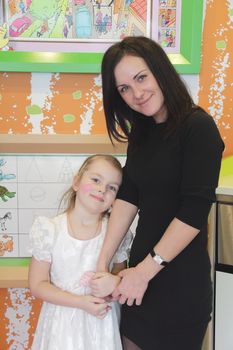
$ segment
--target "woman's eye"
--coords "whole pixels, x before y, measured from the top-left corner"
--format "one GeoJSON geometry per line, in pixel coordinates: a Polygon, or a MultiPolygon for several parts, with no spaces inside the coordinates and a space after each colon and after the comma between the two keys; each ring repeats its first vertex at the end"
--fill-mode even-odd
{"type": "Polygon", "coordinates": [[[140,81],[140,82],[144,80],[146,77],[146,75],[142,75],[138,77],[138,81],[140,81]]]}
{"type": "Polygon", "coordinates": [[[92,178],[92,181],[95,183],[99,183],[101,181],[97,178],[92,178]]]}
{"type": "Polygon", "coordinates": [[[126,86],[124,86],[120,88],[119,91],[121,94],[125,93],[128,89],[128,87],[126,86]]]}

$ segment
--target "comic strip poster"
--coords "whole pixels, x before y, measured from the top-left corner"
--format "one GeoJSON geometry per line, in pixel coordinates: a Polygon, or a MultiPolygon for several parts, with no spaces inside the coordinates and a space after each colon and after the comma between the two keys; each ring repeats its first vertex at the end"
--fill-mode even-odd
{"type": "Polygon", "coordinates": [[[159,0],[159,4],[157,16],[158,20],[157,39],[161,46],[168,52],[180,52],[180,27],[181,5],[181,0],[159,0]]]}

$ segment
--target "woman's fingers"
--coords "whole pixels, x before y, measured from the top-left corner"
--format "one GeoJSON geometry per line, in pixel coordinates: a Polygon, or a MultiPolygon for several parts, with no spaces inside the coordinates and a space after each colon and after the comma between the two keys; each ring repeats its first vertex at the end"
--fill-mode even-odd
{"type": "MultiPolygon", "coordinates": [[[[127,304],[128,306],[132,306],[134,303],[135,299],[133,298],[128,298],[127,300],[127,304]]],[[[140,305],[141,304],[137,304],[137,298],[136,300],[136,305],[140,305]]]]}

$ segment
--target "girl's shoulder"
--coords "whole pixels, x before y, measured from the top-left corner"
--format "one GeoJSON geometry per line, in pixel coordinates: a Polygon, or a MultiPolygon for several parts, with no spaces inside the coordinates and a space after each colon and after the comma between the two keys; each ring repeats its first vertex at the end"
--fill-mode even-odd
{"type": "Polygon", "coordinates": [[[30,231],[30,235],[32,236],[36,236],[49,237],[49,236],[54,239],[61,230],[61,228],[65,225],[66,221],[66,214],[61,214],[54,217],[39,216],[35,218],[30,231]]]}
{"type": "Polygon", "coordinates": [[[51,228],[53,226],[61,224],[64,219],[66,214],[61,214],[53,217],[41,216],[36,217],[33,223],[33,226],[39,226],[45,228],[51,228]]]}
{"type": "Polygon", "coordinates": [[[38,260],[51,261],[51,254],[54,244],[56,236],[56,218],[51,218],[43,216],[38,216],[34,221],[29,233],[29,252],[38,260]]]}

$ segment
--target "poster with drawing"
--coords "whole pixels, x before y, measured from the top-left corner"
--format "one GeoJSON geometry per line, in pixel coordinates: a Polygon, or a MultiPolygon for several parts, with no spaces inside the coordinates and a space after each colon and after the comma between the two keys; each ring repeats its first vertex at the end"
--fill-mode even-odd
{"type": "MultiPolygon", "coordinates": [[[[51,217],[57,214],[61,198],[64,192],[70,187],[73,177],[77,172],[86,157],[85,155],[14,155],[10,156],[1,156],[0,159],[0,259],[6,257],[26,257],[30,256],[27,250],[28,244],[28,234],[33,221],[38,216],[47,216],[51,217]]],[[[122,162],[124,162],[124,157],[117,157],[122,162]]]]}
{"type": "Polygon", "coordinates": [[[129,35],[149,35],[150,27],[150,15],[151,1],[125,0],[48,0],[2,0],[4,8],[5,18],[8,25],[10,40],[51,41],[78,41],[82,40],[89,41],[115,41],[129,35]]]}

